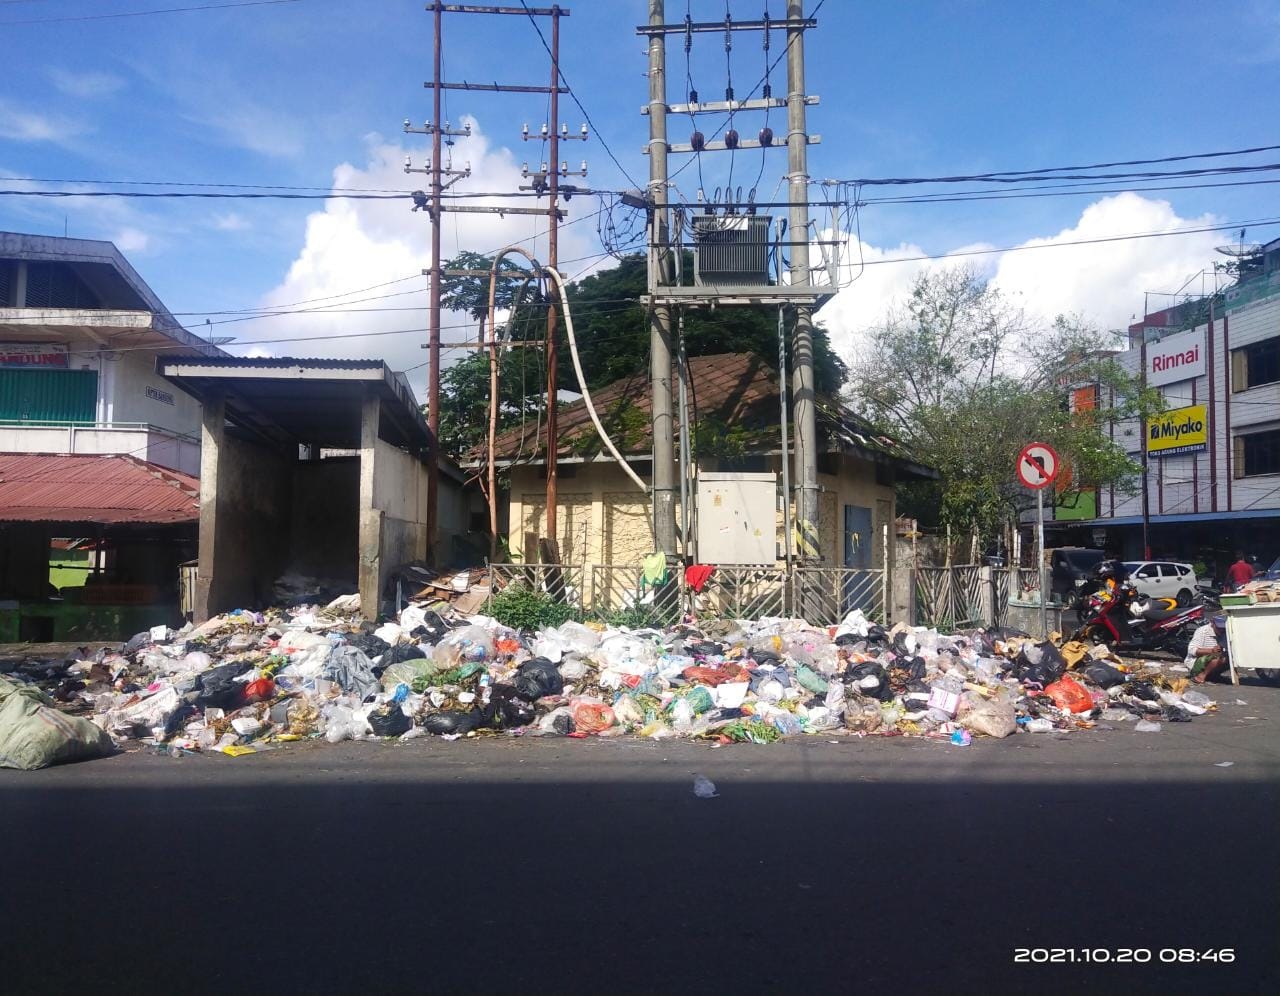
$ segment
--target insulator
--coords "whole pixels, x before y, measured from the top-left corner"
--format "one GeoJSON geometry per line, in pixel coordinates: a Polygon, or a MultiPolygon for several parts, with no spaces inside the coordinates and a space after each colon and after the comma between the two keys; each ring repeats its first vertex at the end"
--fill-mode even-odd
{"type": "Polygon", "coordinates": [[[705,143],[705,137],[702,132],[696,130],[691,135],[690,142],[692,149],[696,152],[700,152],[704,149],[705,143]]]}
{"type": "Polygon", "coordinates": [[[727,149],[736,149],[739,144],[739,133],[734,129],[729,129],[724,136],[724,142],[727,149]]]}
{"type": "Polygon", "coordinates": [[[759,133],[759,142],[764,147],[770,147],[774,139],[774,134],[771,128],[767,127],[762,127],[759,133]]]}

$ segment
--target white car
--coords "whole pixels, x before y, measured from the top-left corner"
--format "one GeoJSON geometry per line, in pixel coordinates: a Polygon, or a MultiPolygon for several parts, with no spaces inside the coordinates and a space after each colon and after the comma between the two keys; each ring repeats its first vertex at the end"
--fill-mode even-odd
{"type": "Polygon", "coordinates": [[[1129,579],[1139,593],[1155,598],[1175,598],[1180,605],[1190,604],[1194,596],[1198,580],[1191,564],[1159,561],[1133,561],[1124,563],[1130,574],[1129,579]]]}

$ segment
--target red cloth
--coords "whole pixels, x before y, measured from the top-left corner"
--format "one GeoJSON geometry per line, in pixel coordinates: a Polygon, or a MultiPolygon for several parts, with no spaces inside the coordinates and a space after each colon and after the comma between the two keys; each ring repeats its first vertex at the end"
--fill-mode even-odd
{"type": "Polygon", "coordinates": [[[696,564],[689,566],[686,570],[686,583],[696,592],[701,592],[715,570],[714,565],[700,565],[696,564]]]}
{"type": "Polygon", "coordinates": [[[1254,573],[1252,565],[1245,561],[1241,560],[1232,564],[1227,570],[1227,580],[1233,588],[1239,588],[1253,579],[1254,573]]]}

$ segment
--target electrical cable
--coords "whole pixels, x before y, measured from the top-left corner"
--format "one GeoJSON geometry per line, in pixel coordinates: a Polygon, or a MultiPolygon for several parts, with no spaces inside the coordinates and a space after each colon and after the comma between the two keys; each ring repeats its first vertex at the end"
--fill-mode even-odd
{"type": "MultiPolygon", "coordinates": [[[[630,174],[617,158],[593,120],[573,90],[561,67],[557,64],[556,68],[559,79],[576,105],[608,156],[631,184],[637,188],[643,187],[630,174]]],[[[552,55],[550,47],[536,19],[524,0],[519,0],[548,55],[552,55]]]]}
{"type": "Polygon", "coordinates": [[[545,271],[557,285],[561,300],[566,327],[566,331],[574,368],[588,413],[602,441],[617,462],[639,488],[644,492],[648,492],[649,488],[624,459],[619,452],[603,427],[591,398],[586,378],[583,372],[579,356],[565,281],[555,268],[545,267],[545,271]]]}
{"type": "Polygon", "coordinates": [[[0,21],[0,27],[52,23],[61,23],[126,18],[161,14],[215,10],[300,3],[302,0],[237,0],[237,2],[213,3],[194,6],[98,14],[25,19],[21,20],[0,21]]]}

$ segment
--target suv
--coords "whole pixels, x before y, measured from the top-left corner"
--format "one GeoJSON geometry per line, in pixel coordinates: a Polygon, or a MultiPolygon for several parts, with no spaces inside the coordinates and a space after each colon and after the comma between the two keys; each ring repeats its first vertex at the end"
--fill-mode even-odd
{"type": "Polygon", "coordinates": [[[1123,563],[1130,573],[1129,580],[1140,593],[1153,598],[1175,598],[1180,606],[1190,604],[1199,581],[1191,565],[1186,563],[1147,561],[1131,561],[1123,563]]]}
{"type": "Polygon", "coordinates": [[[1084,586],[1094,568],[1106,558],[1105,551],[1080,547],[1064,547],[1051,550],[1049,563],[1051,590],[1062,602],[1073,601],[1077,591],[1084,586]]]}

